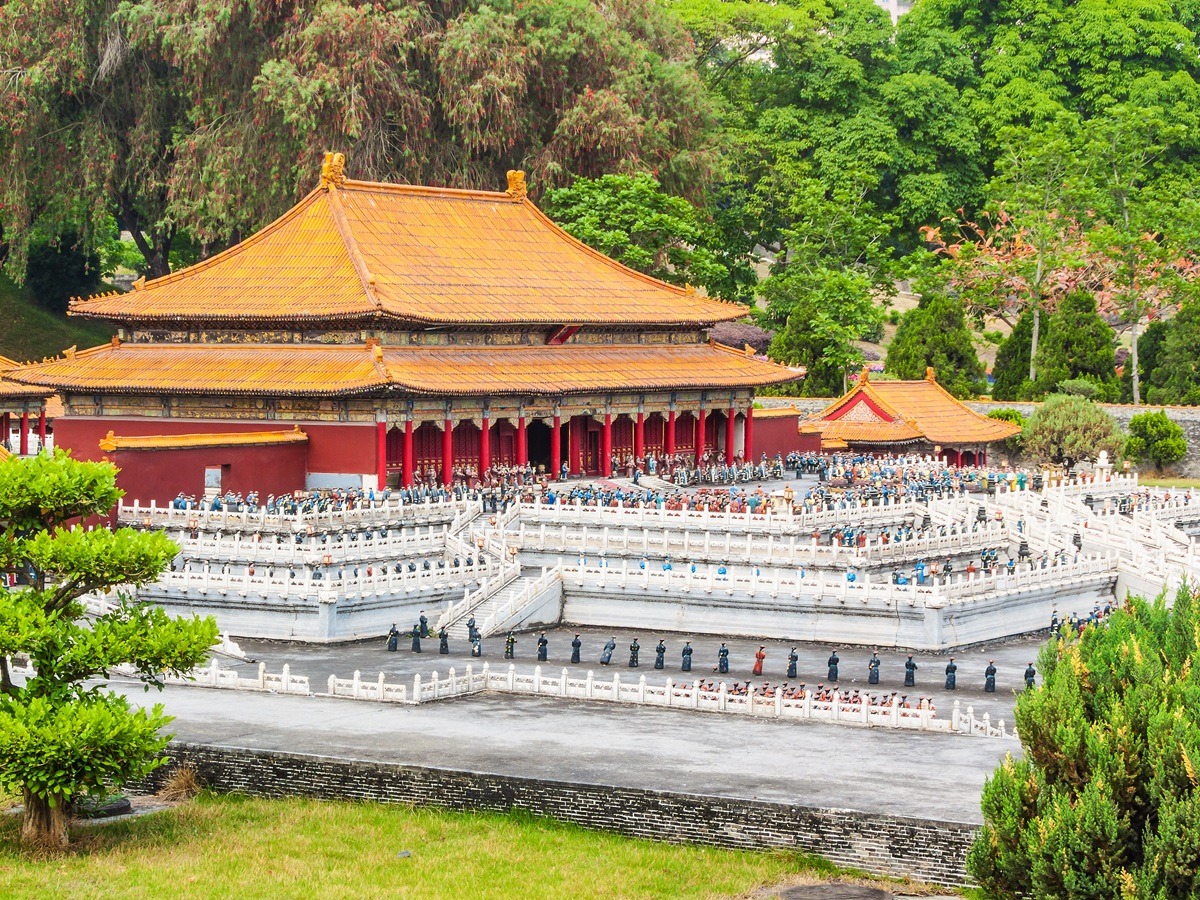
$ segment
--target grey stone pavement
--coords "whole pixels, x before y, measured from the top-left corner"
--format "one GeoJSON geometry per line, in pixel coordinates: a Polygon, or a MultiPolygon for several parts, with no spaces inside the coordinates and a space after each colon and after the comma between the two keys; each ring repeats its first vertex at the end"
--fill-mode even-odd
{"type": "MultiPolygon", "coordinates": [[[[1008,752],[1019,752],[1017,741],[765,719],[574,700],[489,694],[415,706],[315,697],[283,696],[194,687],[168,687],[163,695],[127,685],[124,689],[135,703],[165,702],[178,739],[192,742],[587,783],[742,798],[979,824],[979,795],[984,781],[1008,752]]],[[[382,641],[328,646],[243,641],[242,647],[277,673],[284,662],[312,679],[315,691],[332,671],[346,678],[357,668],[371,678],[382,669],[392,681],[478,662],[458,652],[442,657],[433,639],[423,654],[384,651],[382,641]]],[[[920,654],[917,695],[933,696],[943,716],[954,698],[1011,722],[1012,686],[1039,644],[1026,638],[956,654],[962,688],[953,695],[941,688],[945,658],[920,654]],[[1001,672],[1000,689],[994,696],[982,693],[982,668],[994,657],[1001,672]]],[[[654,671],[652,647],[660,635],[642,635],[642,668],[626,668],[629,634],[618,633],[620,672],[655,679],[680,676],[677,662],[681,636],[665,635],[671,669],[654,671]]],[[[824,680],[828,648],[800,644],[800,680],[812,685],[824,680]]],[[[867,649],[841,647],[843,687],[865,687],[867,649]]],[[[585,664],[569,669],[603,671],[594,661],[610,632],[587,628],[583,633],[585,664]]],[[[551,668],[560,669],[569,657],[571,629],[548,630],[551,668]]],[[[732,640],[733,679],[747,680],[756,643],[732,640]]],[[[694,675],[710,677],[719,640],[697,637],[694,675]]],[[[881,689],[901,691],[903,654],[885,651],[881,689]]],[[[790,645],[767,643],[769,680],[778,683],[790,645]]],[[[532,671],[536,634],[521,634],[516,665],[532,671]]],[[[501,640],[486,641],[487,662],[503,665],[501,640]]]]}

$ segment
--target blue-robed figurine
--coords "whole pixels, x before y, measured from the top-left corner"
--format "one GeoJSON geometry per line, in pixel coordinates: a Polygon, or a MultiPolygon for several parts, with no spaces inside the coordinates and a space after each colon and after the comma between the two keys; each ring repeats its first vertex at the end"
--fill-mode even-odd
{"type": "Polygon", "coordinates": [[[945,668],[945,690],[956,690],[956,676],[957,666],[954,661],[952,656],[945,668]]]}
{"type": "Polygon", "coordinates": [[[579,664],[580,660],[582,643],[580,639],[580,635],[576,633],[571,644],[572,650],[571,659],[571,663],[575,664],[579,664]]]}
{"type": "Polygon", "coordinates": [[[985,684],[984,691],[990,693],[994,693],[996,688],[996,678],[997,670],[994,664],[994,660],[989,660],[989,664],[985,670],[985,684]]]}
{"type": "Polygon", "coordinates": [[[539,636],[537,643],[537,659],[539,662],[543,662],[547,661],[548,647],[548,641],[543,631],[539,636]]]}
{"type": "Polygon", "coordinates": [[[439,654],[445,655],[449,654],[448,635],[446,628],[442,627],[439,631],[439,654]]]}
{"type": "Polygon", "coordinates": [[[614,636],[604,645],[600,659],[600,664],[606,666],[610,664],[612,656],[617,646],[614,636]]]}
{"type": "Polygon", "coordinates": [[[634,637],[629,649],[629,661],[628,666],[631,668],[639,667],[639,661],[640,645],[638,639],[634,637]]]}
{"type": "Polygon", "coordinates": [[[685,672],[691,672],[693,648],[691,648],[690,641],[685,643],[685,645],[681,652],[682,656],[682,661],[681,670],[685,672]]]}
{"type": "Polygon", "coordinates": [[[411,651],[418,653],[422,652],[421,643],[420,625],[414,625],[411,635],[411,651]]]}
{"type": "Polygon", "coordinates": [[[471,642],[472,646],[471,651],[471,657],[482,657],[481,636],[477,631],[471,642]]]}
{"type": "Polygon", "coordinates": [[[919,667],[914,661],[912,655],[909,655],[905,663],[905,673],[904,686],[911,687],[915,686],[915,673],[919,667]]]}
{"type": "Polygon", "coordinates": [[[660,639],[656,647],[656,658],[654,664],[654,668],[660,670],[665,669],[665,660],[666,646],[664,642],[660,639]]]}
{"type": "Polygon", "coordinates": [[[396,627],[395,623],[393,623],[388,633],[387,642],[386,646],[388,651],[393,652],[397,651],[400,633],[396,627]]]}
{"type": "Polygon", "coordinates": [[[788,657],[787,677],[790,679],[797,677],[797,671],[798,655],[797,650],[794,646],[790,651],[788,657]]]}
{"type": "Polygon", "coordinates": [[[419,622],[420,636],[423,638],[427,638],[430,634],[428,626],[428,620],[424,611],[421,611],[419,622]]]}
{"type": "Polygon", "coordinates": [[[718,672],[724,674],[729,672],[729,650],[723,642],[718,650],[718,672]]]}
{"type": "Polygon", "coordinates": [[[872,685],[879,685],[879,679],[881,662],[875,650],[872,655],[868,663],[868,683],[872,685]]]}
{"type": "Polygon", "coordinates": [[[470,641],[474,641],[478,633],[476,623],[474,616],[472,616],[467,620],[468,637],[470,641]]]}
{"type": "Polygon", "coordinates": [[[507,635],[505,641],[504,659],[515,659],[515,649],[516,639],[514,634],[511,630],[507,635]]]}
{"type": "Polygon", "coordinates": [[[835,649],[827,661],[828,671],[827,680],[837,683],[839,674],[839,666],[840,660],[835,649]]]}
{"type": "Polygon", "coordinates": [[[1036,671],[1032,662],[1030,662],[1024,674],[1025,685],[1027,690],[1033,688],[1035,683],[1036,671]]]}

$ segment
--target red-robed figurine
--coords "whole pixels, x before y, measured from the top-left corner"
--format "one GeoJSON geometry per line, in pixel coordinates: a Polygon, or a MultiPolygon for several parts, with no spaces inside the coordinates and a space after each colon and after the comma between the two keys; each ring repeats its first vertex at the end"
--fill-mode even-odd
{"type": "Polygon", "coordinates": [[[762,676],[765,657],[765,645],[761,645],[755,655],[755,659],[756,661],[753,668],[753,676],[762,676]]]}

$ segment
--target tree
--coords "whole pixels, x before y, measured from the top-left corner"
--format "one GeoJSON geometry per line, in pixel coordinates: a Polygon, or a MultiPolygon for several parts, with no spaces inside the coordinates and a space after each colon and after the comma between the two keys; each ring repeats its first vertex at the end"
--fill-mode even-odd
{"type": "Polygon", "coordinates": [[[114,665],[131,664],[142,682],[162,688],[162,673],[181,674],[202,663],[217,636],[213,619],[168,618],[162,610],[123,600],[116,609],[85,622],[82,596],[120,586],[137,586],[153,581],[179,549],[164,534],[123,528],[89,530],[69,523],[108,513],[122,493],[115,486],[116,470],[111,464],[76,461],[60,450],[30,459],[9,458],[0,465],[0,571],[17,572],[28,584],[0,590],[0,789],[22,792],[25,806],[22,840],[30,846],[65,847],[69,805],[79,797],[102,791],[154,770],[168,738],[161,730],[170,720],[159,703],[150,710],[132,708],[125,697],[87,682],[107,678],[114,665]],[[12,677],[7,658],[26,654],[37,672],[22,685],[12,677]]]}
{"type": "MultiPolygon", "coordinates": [[[[1010,408],[991,409],[987,414],[987,418],[1014,424],[1023,430],[1028,418],[1018,410],[1010,408]]],[[[1022,450],[1022,437],[1020,433],[1004,440],[1004,447],[1011,454],[1019,454],[1022,450]]]]}
{"type": "Polygon", "coordinates": [[[1038,661],[1044,685],[1019,695],[1014,716],[1024,753],[1019,760],[1009,755],[985,785],[982,801],[984,826],[969,853],[966,867],[987,897],[1008,900],[1032,897],[1182,898],[1200,895],[1200,719],[1200,627],[1193,590],[1186,584],[1177,591],[1172,609],[1162,597],[1152,602],[1134,598],[1108,617],[1104,626],[1091,626],[1045,645],[1038,661]]]}
{"type": "Polygon", "coordinates": [[[551,190],[546,196],[545,211],[570,234],[629,267],[674,284],[704,286],[709,294],[731,300],[750,301],[757,278],[749,252],[730,252],[715,227],[686,199],[665,194],[651,175],[605,175],[597,179],[578,178],[570,187],[551,190]]]}
{"type": "Polygon", "coordinates": [[[1090,400],[1077,396],[1055,394],[1046,398],[1028,419],[1020,437],[1025,454],[1037,461],[1048,461],[1070,469],[1080,460],[1095,460],[1101,451],[1107,451],[1111,458],[1116,458],[1124,444],[1124,437],[1114,418],[1090,400]]]}
{"type": "MultiPolygon", "coordinates": [[[[1028,376],[1031,351],[1034,313],[1033,309],[1026,309],[1020,316],[1008,337],[1000,344],[993,368],[992,399],[1006,401],[1030,399],[1033,395],[1033,386],[1028,376]]],[[[1041,334],[1043,341],[1047,338],[1050,319],[1043,319],[1041,334]]]]}
{"type": "Polygon", "coordinates": [[[1153,403],[1193,405],[1200,405],[1200,299],[1190,298],[1184,302],[1179,312],[1167,323],[1165,337],[1155,366],[1150,373],[1149,401],[1153,403]]]}
{"type": "Polygon", "coordinates": [[[1152,462],[1157,472],[1161,473],[1163,466],[1176,462],[1186,456],[1188,445],[1182,427],[1168,417],[1164,411],[1139,413],[1131,418],[1128,428],[1129,436],[1126,445],[1126,455],[1139,462],[1152,462]]]}
{"type": "Polygon", "coordinates": [[[40,305],[54,312],[65,313],[71,298],[92,293],[100,284],[100,261],[98,255],[82,252],[78,235],[68,232],[58,237],[39,240],[31,246],[28,260],[26,284],[40,305]]]}
{"type": "Polygon", "coordinates": [[[1095,397],[1101,401],[1115,401],[1120,396],[1116,370],[1113,329],[1097,314],[1094,297],[1085,291],[1074,291],[1065,297],[1052,317],[1051,333],[1043,343],[1038,354],[1038,377],[1034,387],[1038,395],[1054,392],[1065,382],[1072,379],[1083,379],[1095,385],[1095,397]]]}
{"type": "Polygon", "coordinates": [[[905,314],[887,352],[885,371],[903,379],[923,379],[927,367],[935,367],[940,385],[960,399],[977,396],[985,391],[984,369],[974,349],[973,336],[967,325],[962,305],[957,299],[944,295],[924,296],[918,306],[905,314]]]}
{"type": "MultiPolygon", "coordinates": [[[[1156,319],[1149,323],[1138,339],[1138,359],[1141,381],[1147,388],[1147,398],[1152,402],[1163,402],[1151,399],[1155,391],[1152,380],[1152,375],[1159,365],[1171,327],[1167,320],[1156,319]]],[[[1130,361],[1126,360],[1121,376],[1121,401],[1126,403],[1132,401],[1132,370],[1130,361]]]]}
{"type": "Polygon", "coordinates": [[[715,166],[713,107],[693,64],[693,44],[678,22],[655,0],[603,4],[590,0],[364,3],[353,0],[303,0],[289,4],[217,4],[187,0],[56,3],[46,0],[18,0],[0,6],[0,55],[10,76],[0,83],[0,156],[8,164],[0,195],[0,223],[10,244],[7,266],[17,277],[24,273],[26,232],[35,223],[51,234],[76,226],[92,250],[101,224],[111,215],[134,237],[153,277],[169,271],[171,251],[186,232],[207,250],[239,238],[271,220],[315,184],[324,151],[345,150],[350,177],[491,188],[503,185],[506,169],[528,169],[533,195],[579,176],[653,171],[670,192],[702,196],[715,166]]]}

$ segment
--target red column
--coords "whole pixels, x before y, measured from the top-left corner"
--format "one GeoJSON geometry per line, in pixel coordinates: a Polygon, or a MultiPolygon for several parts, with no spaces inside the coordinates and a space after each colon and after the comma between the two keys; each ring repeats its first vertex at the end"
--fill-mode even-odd
{"type": "Polygon", "coordinates": [[[602,436],[602,453],[603,457],[600,468],[601,474],[607,477],[612,477],[613,473],[611,464],[612,450],[612,416],[610,412],[606,411],[604,421],[602,436]]]}
{"type": "Polygon", "coordinates": [[[414,483],[415,467],[414,438],[414,423],[411,416],[406,420],[404,434],[402,456],[402,483],[404,487],[412,487],[414,483]]]}
{"type": "Polygon", "coordinates": [[[676,413],[674,409],[669,409],[664,437],[664,453],[669,456],[675,454],[675,436],[676,413]]]}
{"type": "Polygon", "coordinates": [[[453,424],[451,418],[447,417],[444,421],[444,426],[442,438],[442,480],[444,485],[448,486],[453,483],[453,424]]]}
{"type": "Polygon", "coordinates": [[[479,459],[479,476],[482,480],[486,471],[490,469],[491,463],[490,432],[491,425],[488,413],[484,411],[481,421],[480,446],[479,459]]]}
{"type": "Polygon", "coordinates": [[[637,415],[634,436],[634,455],[636,459],[644,457],[644,421],[645,415],[643,411],[639,411],[637,415]]]}
{"type": "Polygon", "coordinates": [[[39,414],[38,437],[39,435],[39,450],[45,449],[47,437],[47,414],[46,407],[43,406],[39,414]]]}
{"type": "Polygon", "coordinates": [[[725,454],[727,463],[732,463],[735,457],[735,421],[736,415],[735,408],[731,405],[727,412],[725,450],[725,454]]]}
{"type": "Polygon", "coordinates": [[[697,419],[695,445],[695,457],[698,462],[701,458],[705,449],[705,436],[706,410],[702,407],[698,410],[697,419]]]}
{"type": "Polygon", "coordinates": [[[559,478],[562,460],[561,457],[561,417],[557,412],[553,417],[552,429],[550,439],[551,471],[551,479],[556,480],[559,478]]]}
{"type": "Polygon", "coordinates": [[[581,450],[580,431],[582,430],[583,416],[573,416],[568,424],[568,462],[570,474],[577,475],[581,473],[581,450]]]}
{"type": "Polygon", "coordinates": [[[376,422],[376,484],[381,492],[388,484],[388,422],[376,422]]]}
{"type": "Polygon", "coordinates": [[[523,466],[528,464],[527,434],[526,427],[526,419],[524,415],[518,416],[517,443],[516,451],[517,455],[517,465],[523,466]]]}
{"type": "Polygon", "coordinates": [[[744,458],[749,462],[754,462],[752,450],[753,446],[752,442],[753,424],[753,409],[752,402],[745,413],[744,428],[743,453],[744,458]]]}
{"type": "Polygon", "coordinates": [[[0,446],[3,446],[4,450],[9,450],[9,443],[11,432],[11,419],[9,413],[5,413],[0,416],[0,446]]]}
{"type": "Polygon", "coordinates": [[[19,451],[20,455],[28,455],[29,449],[29,437],[30,433],[29,426],[29,415],[28,411],[24,411],[21,416],[20,425],[20,447],[19,451]]]}

